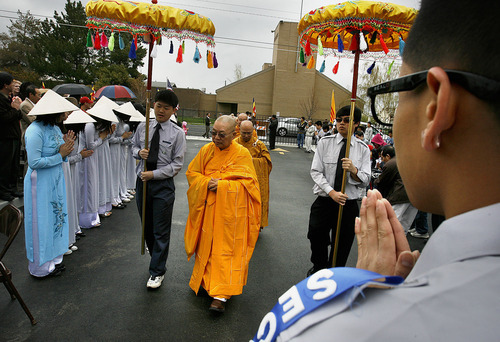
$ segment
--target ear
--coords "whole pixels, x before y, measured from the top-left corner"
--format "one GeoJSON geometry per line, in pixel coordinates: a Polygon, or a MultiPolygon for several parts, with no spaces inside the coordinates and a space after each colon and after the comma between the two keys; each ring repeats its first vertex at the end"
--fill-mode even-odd
{"type": "Polygon", "coordinates": [[[426,108],[426,116],[429,121],[427,126],[422,133],[422,147],[427,151],[431,151],[440,147],[441,141],[440,137],[443,132],[451,128],[455,122],[457,103],[447,74],[441,67],[434,67],[429,70],[427,77],[427,81],[428,87],[432,93],[432,97],[426,108]]]}

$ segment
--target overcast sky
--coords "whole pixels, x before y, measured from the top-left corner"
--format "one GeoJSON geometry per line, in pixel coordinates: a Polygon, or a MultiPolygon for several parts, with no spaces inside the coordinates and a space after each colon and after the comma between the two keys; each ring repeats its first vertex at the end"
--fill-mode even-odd
{"type": "MultiPolygon", "coordinates": [[[[158,51],[158,58],[154,59],[153,70],[153,81],[165,82],[167,77],[179,87],[204,88],[210,93],[215,93],[215,90],[234,81],[234,72],[236,64],[240,65],[245,77],[261,70],[263,63],[268,63],[272,61],[272,51],[273,35],[271,31],[275,29],[280,20],[289,21],[299,21],[301,9],[301,0],[255,0],[251,1],[239,0],[175,0],[171,2],[159,0],[159,4],[191,10],[205,16],[209,17],[214,23],[216,30],[215,37],[217,58],[220,66],[216,69],[210,69],[206,67],[205,46],[200,44],[199,48],[203,58],[198,65],[192,61],[195,48],[195,44],[186,40],[186,51],[183,64],[175,63],[176,54],[168,54],[169,44],[163,44],[158,51]]],[[[10,22],[5,16],[17,16],[7,11],[15,11],[20,10],[24,13],[29,10],[32,14],[53,17],[54,11],[63,12],[66,0],[24,0],[12,1],[2,0],[0,7],[0,30],[5,31],[10,22]]],[[[343,60],[338,74],[334,75],[332,69],[337,60],[332,57],[326,59],[326,70],[324,74],[343,86],[350,89],[352,82],[352,61],[343,60]]],[[[302,14],[322,6],[338,3],[343,1],[303,0],[302,14]]],[[[419,9],[420,0],[393,0],[392,3],[399,4],[419,9]]],[[[82,29],[82,35],[86,35],[87,31],[82,29]]],[[[146,74],[146,65],[142,72],[146,74]]],[[[174,43],[176,52],[178,45],[174,43]]],[[[87,0],[81,1],[85,5],[87,0]]],[[[321,63],[317,63],[318,70],[321,63]]]]}

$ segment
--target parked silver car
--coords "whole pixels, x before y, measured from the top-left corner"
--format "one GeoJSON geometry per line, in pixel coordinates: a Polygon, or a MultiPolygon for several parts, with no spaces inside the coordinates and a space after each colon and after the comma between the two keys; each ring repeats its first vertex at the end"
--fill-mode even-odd
{"type": "Polygon", "coordinates": [[[280,117],[278,122],[277,135],[284,137],[285,136],[296,136],[298,132],[298,128],[297,126],[300,122],[300,118],[282,118],[280,117]]]}

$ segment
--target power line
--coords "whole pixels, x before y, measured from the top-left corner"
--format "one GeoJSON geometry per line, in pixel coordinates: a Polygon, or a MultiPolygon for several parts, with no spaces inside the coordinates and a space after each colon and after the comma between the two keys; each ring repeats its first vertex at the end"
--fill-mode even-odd
{"type": "Polygon", "coordinates": [[[279,9],[273,9],[258,7],[244,5],[234,4],[229,4],[215,1],[203,0],[194,0],[197,1],[209,3],[224,5],[228,5],[237,7],[241,7],[255,9],[270,11],[283,12],[294,14],[298,14],[296,12],[292,11],[287,11],[279,9]]]}

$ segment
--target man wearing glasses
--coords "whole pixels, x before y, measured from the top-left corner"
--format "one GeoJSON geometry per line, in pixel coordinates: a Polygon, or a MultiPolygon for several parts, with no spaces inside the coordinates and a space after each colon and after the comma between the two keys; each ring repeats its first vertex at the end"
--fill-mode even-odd
{"type": "MultiPolygon", "coordinates": [[[[311,260],[313,267],[307,272],[308,276],[322,269],[331,267],[333,256],[333,247],[335,243],[336,229],[339,205],[343,205],[343,211],[340,231],[336,266],[345,266],[354,237],[354,222],[359,213],[357,201],[360,188],[364,188],[368,185],[371,173],[370,164],[370,151],[366,144],[361,140],[351,137],[350,155],[346,158],[346,147],[349,125],[350,106],[345,106],[338,110],[336,118],[336,125],[338,133],[331,136],[326,136],[319,140],[316,153],[313,160],[310,173],[315,183],[313,190],[314,194],[318,196],[311,207],[308,232],[311,249],[311,260]],[[343,173],[343,169],[347,170],[345,192],[341,192],[343,173]],[[331,243],[330,253],[327,249],[331,243]]],[[[361,109],[355,108],[354,114],[353,133],[361,120],[361,109]]]]}
{"type": "Polygon", "coordinates": [[[498,321],[500,270],[500,185],[498,177],[500,166],[500,151],[498,141],[500,130],[500,64],[496,55],[498,50],[490,44],[497,37],[499,1],[424,0],[405,45],[400,78],[368,89],[374,118],[380,123],[388,124],[383,114],[377,112],[376,98],[399,91],[399,104],[394,119],[394,141],[399,161],[399,170],[411,202],[420,210],[446,216],[445,220],[430,238],[421,254],[411,252],[403,230],[388,202],[376,191],[370,191],[363,201],[356,227],[358,242],[358,268],[374,271],[385,276],[398,275],[406,279],[403,284],[393,289],[369,288],[363,290],[363,297],[356,297],[360,284],[307,315],[307,320],[300,319],[286,331],[288,341],[318,341],[333,337],[337,340],[416,341],[497,341],[500,334],[498,321]]]}
{"type": "Polygon", "coordinates": [[[189,285],[197,294],[201,286],[213,299],[209,310],[218,313],[225,312],[225,302],[232,296],[241,294],[247,279],[248,267],[259,233],[261,222],[261,199],[257,177],[250,152],[243,146],[233,140],[237,122],[231,117],[224,114],[215,121],[212,132],[212,142],[202,147],[190,164],[186,173],[189,185],[188,193],[189,214],[185,230],[185,247],[188,259],[195,253],[195,263],[189,285]]]}

